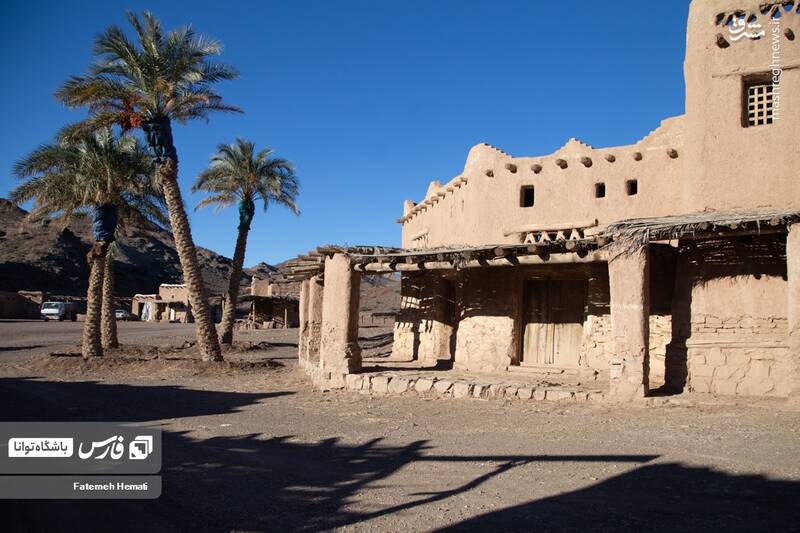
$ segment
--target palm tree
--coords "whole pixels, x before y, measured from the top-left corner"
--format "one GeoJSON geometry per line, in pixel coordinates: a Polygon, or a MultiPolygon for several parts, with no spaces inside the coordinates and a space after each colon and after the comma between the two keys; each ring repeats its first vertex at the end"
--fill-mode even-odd
{"type": "Polygon", "coordinates": [[[96,40],[94,50],[95,60],[88,75],[72,77],[57,91],[56,96],[70,107],[87,106],[90,114],[88,118],[71,129],[72,134],[116,124],[125,131],[141,127],[158,163],[155,174],[156,183],[163,190],[177,249],[197,326],[198,345],[204,360],[218,360],[222,358],[197,255],[178,182],[178,157],[172,141],[171,124],[174,120],[182,124],[194,119],[207,119],[210,113],[217,111],[240,112],[238,108],[224,103],[212,86],[219,81],[234,79],[238,74],[231,66],[209,60],[222,52],[219,42],[197,35],[189,26],[164,33],[160,21],[147,11],[141,19],[129,11],[127,17],[137,36],[138,43],[132,42],[119,27],[111,25],[96,40]]]}
{"type": "Polygon", "coordinates": [[[101,321],[101,344],[104,349],[115,348],[119,347],[119,343],[116,322],[116,310],[114,280],[114,254],[116,247],[116,243],[112,243],[108,248],[105,258],[104,273],[102,288],[101,321]]]}
{"type": "Polygon", "coordinates": [[[103,355],[103,348],[117,345],[115,326],[113,304],[113,243],[118,217],[123,224],[144,219],[163,224],[165,220],[163,201],[151,183],[152,160],[138,140],[128,136],[117,138],[107,129],[80,139],[74,137],[61,139],[58,143],[41,146],[15,164],[14,171],[17,176],[26,181],[11,192],[11,200],[18,204],[31,200],[36,202],[30,216],[34,219],[52,217],[65,225],[75,217],[92,215],[94,243],[87,257],[90,273],[87,294],[87,310],[83,333],[82,350],[84,358],[103,355]],[[108,287],[108,294],[104,295],[104,286],[108,287]],[[112,308],[103,312],[105,306],[112,308]]]}
{"type": "Polygon", "coordinates": [[[193,192],[203,191],[211,193],[199,203],[197,208],[213,205],[220,209],[239,203],[239,218],[238,233],[227,294],[224,306],[220,339],[223,344],[232,344],[234,322],[248,233],[255,209],[255,201],[262,201],[265,212],[271,204],[281,204],[296,214],[300,213],[295,202],[299,192],[299,183],[292,164],[284,159],[273,157],[273,149],[267,148],[256,153],[254,142],[238,138],[235,143],[230,145],[220,144],[216,154],[212,156],[210,166],[198,176],[192,188],[193,192]]]}

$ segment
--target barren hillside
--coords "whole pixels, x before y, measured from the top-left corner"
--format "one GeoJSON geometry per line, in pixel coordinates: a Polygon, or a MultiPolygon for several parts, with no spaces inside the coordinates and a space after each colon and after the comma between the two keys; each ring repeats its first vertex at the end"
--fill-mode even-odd
{"type": "MultiPolygon", "coordinates": [[[[42,290],[57,294],[80,295],[85,294],[88,274],[85,256],[90,246],[91,234],[89,220],[78,220],[64,228],[52,221],[33,222],[26,217],[28,213],[0,197],[0,290],[42,290]]],[[[137,293],[155,293],[161,283],[180,283],[182,279],[179,261],[171,233],[152,224],[125,227],[117,243],[118,248],[115,263],[117,292],[121,296],[130,296],[137,293]]],[[[365,278],[362,289],[362,306],[365,310],[376,311],[393,308],[399,304],[399,280],[382,277],[365,278]]],[[[231,259],[199,246],[198,250],[205,280],[212,294],[221,294],[225,289],[231,266],[231,259]]],[[[281,279],[280,265],[274,266],[262,262],[245,270],[242,285],[249,285],[251,277],[281,279]]]]}

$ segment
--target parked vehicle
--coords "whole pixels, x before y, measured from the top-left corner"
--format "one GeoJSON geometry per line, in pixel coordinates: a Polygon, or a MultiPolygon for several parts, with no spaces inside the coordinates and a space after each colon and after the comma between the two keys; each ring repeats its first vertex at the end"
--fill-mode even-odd
{"type": "Polygon", "coordinates": [[[125,309],[117,308],[115,311],[115,316],[116,320],[121,321],[133,321],[138,320],[138,317],[125,309]]]}
{"type": "Polygon", "coordinates": [[[76,321],[78,312],[75,304],[71,302],[51,302],[53,301],[43,303],[41,309],[41,317],[44,321],[55,320],[62,321],[67,320],[76,321]]]}

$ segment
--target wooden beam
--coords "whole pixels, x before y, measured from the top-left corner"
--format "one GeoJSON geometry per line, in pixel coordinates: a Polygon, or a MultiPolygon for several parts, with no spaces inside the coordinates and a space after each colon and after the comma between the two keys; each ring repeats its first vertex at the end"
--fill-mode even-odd
{"type": "Polygon", "coordinates": [[[577,229],[584,229],[598,226],[598,220],[596,219],[573,222],[568,222],[556,224],[529,224],[510,229],[504,230],[504,236],[508,236],[522,233],[553,232],[577,229]]]}
{"type": "MultiPolygon", "coordinates": [[[[472,259],[464,262],[461,268],[502,267],[522,265],[567,264],[605,261],[603,254],[598,251],[581,250],[580,254],[576,253],[563,253],[551,254],[546,252],[539,255],[523,255],[512,258],[477,259],[472,259]]],[[[451,262],[428,261],[412,264],[398,264],[396,270],[402,272],[428,270],[455,270],[455,265],[451,262]]],[[[373,273],[392,272],[387,265],[373,262],[363,266],[358,264],[355,269],[360,272],[369,272],[373,273]]]]}

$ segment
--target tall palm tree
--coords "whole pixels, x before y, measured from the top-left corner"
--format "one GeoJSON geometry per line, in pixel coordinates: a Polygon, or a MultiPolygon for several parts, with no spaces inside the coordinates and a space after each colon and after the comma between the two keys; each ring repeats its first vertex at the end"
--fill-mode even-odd
{"type": "Polygon", "coordinates": [[[114,277],[114,254],[116,247],[114,242],[108,248],[105,258],[104,273],[102,288],[101,321],[101,344],[104,349],[115,348],[119,347],[119,343],[116,322],[116,307],[114,277]]]}
{"type": "Polygon", "coordinates": [[[63,138],[57,143],[41,146],[15,164],[14,173],[25,181],[11,193],[11,199],[16,203],[36,201],[30,216],[34,219],[53,218],[65,224],[74,218],[91,214],[95,241],[87,257],[89,268],[89,286],[87,292],[87,310],[83,333],[82,350],[84,358],[103,355],[103,346],[110,347],[117,344],[115,329],[107,320],[113,320],[113,243],[118,218],[124,223],[145,219],[163,224],[165,220],[163,201],[151,183],[152,159],[139,142],[130,136],[116,138],[106,129],[80,139],[74,137],[63,138]],[[104,298],[104,285],[109,288],[108,299],[104,298]],[[102,312],[106,300],[111,312],[102,312]]]}
{"type": "Polygon", "coordinates": [[[158,163],[155,174],[158,186],[163,190],[177,249],[197,326],[198,345],[204,360],[221,360],[221,353],[189,223],[178,182],[178,158],[172,139],[171,124],[174,120],[182,124],[194,119],[207,119],[210,113],[217,111],[240,112],[238,108],[224,103],[213,87],[219,81],[234,79],[238,74],[231,66],[210,61],[222,51],[219,42],[197,35],[191,28],[186,27],[165,33],[158,19],[147,11],[141,18],[130,12],[126,15],[137,36],[138,43],[132,42],[118,26],[109,26],[96,40],[94,50],[95,60],[88,75],[72,77],[57,91],[56,96],[70,107],[87,106],[90,114],[88,119],[72,128],[73,133],[110,125],[119,125],[125,130],[142,128],[158,163]]]}
{"type": "Polygon", "coordinates": [[[256,153],[254,143],[238,137],[235,143],[228,145],[222,144],[218,146],[217,153],[212,156],[210,166],[198,176],[192,188],[193,192],[203,191],[211,194],[198,203],[198,208],[214,204],[219,209],[239,203],[239,225],[231,275],[223,312],[220,339],[223,344],[232,344],[236,309],[248,234],[255,209],[255,201],[262,201],[265,212],[271,204],[281,204],[298,215],[296,200],[299,193],[299,181],[290,162],[284,159],[274,157],[270,147],[256,153]]]}

